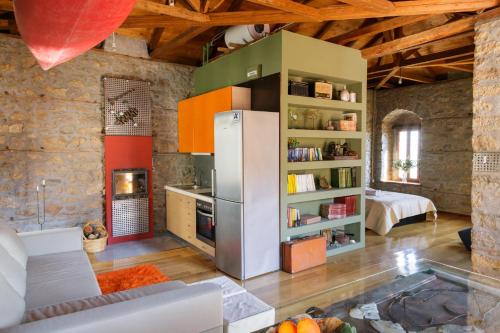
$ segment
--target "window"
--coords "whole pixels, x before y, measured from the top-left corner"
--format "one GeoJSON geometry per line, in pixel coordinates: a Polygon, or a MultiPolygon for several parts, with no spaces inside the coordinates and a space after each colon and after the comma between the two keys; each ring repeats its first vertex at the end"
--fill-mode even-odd
{"type": "MultiPolygon", "coordinates": [[[[416,162],[417,166],[411,169],[409,173],[408,180],[410,181],[419,182],[419,171],[418,164],[419,160],[420,136],[420,127],[395,127],[396,140],[395,155],[395,159],[404,160],[408,159],[416,162]]],[[[398,179],[401,180],[403,176],[403,171],[399,169],[397,176],[398,179]]]]}

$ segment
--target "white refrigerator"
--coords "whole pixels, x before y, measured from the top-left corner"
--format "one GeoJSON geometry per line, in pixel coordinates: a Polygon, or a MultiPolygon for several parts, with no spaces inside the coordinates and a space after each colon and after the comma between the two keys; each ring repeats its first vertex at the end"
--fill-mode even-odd
{"type": "Polygon", "coordinates": [[[279,113],[238,110],[214,114],[214,140],[215,156],[213,178],[216,233],[216,265],[218,269],[236,278],[243,280],[270,272],[278,270],[280,254],[279,229],[279,113]]]}

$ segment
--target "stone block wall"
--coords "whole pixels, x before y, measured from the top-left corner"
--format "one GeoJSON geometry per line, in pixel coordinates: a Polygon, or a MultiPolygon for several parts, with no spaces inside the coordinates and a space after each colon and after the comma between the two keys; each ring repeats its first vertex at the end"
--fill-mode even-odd
{"type": "Polygon", "coordinates": [[[16,229],[24,231],[37,229],[37,213],[36,186],[45,178],[47,182],[47,209],[46,214],[47,228],[71,226],[91,220],[103,220],[104,206],[103,152],[102,77],[106,75],[151,81],[152,94],[153,150],[153,167],[155,230],[165,230],[165,193],[162,187],[168,183],[193,182],[194,170],[191,155],[177,154],[177,101],[186,97],[192,90],[192,67],[140,59],[98,51],[91,51],[69,62],[45,72],[38,65],[21,40],[0,35],[0,223],[7,223],[16,229]]]}
{"type": "MultiPolygon", "coordinates": [[[[475,57],[473,87],[474,102],[473,134],[472,144],[474,153],[487,152],[493,152],[500,153],[500,19],[477,23],[475,29],[475,57]]],[[[474,270],[484,274],[500,277],[500,172],[483,172],[472,171],[472,220],[473,224],[472,245],[472,262],[474,270]]]]}
{"type": "Polygon", "coordinates": [[[373,163],[372,184],[375,188],[391,191],[410,193],[424,196],[433,200],[439,210],[463,214],[470,214],[470,195],[472,163],[472,79],[461,79],[431,84],[419,85],[376,91],[374,114],[372,159],[373,163]],[[420,185],[413,185],[381,181],[383,148],[382,141],[382,128],[384,118],[394,110],[405,110],[413,112],[421,119],[420,185]]]}

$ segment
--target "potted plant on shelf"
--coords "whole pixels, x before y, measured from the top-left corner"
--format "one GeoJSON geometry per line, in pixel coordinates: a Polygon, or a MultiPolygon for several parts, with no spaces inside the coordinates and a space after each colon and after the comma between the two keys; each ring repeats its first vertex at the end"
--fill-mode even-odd
{"type": "Polygon", "coordinates": [[[408,173],[411,169],[417,165],[416,161],[407,159],[400,159],[395,161],[394,160],[393,166],[398,170],[399,170],[403,171],[401,179],[403,183],[406,183],[408,178],[408,173]]]}

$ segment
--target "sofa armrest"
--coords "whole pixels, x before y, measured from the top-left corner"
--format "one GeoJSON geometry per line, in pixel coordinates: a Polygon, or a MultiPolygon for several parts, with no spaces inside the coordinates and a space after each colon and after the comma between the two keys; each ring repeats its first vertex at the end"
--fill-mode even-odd
{"type": "Polygon", "coordinates": [[[223,333],[223,304],[222,291],[218,285],[208,283],[178,288],[130,300],[97,307],[86,310],[19,325],[0,332],[11,333],[85,333],[89,332],[96,333],[107,333],[111,332],[130,333],[140,332],[157,333],[171,332],[198,333],[202,332],[223,333]]]}
{"type": "Polygon", "coordinates": [[[81,227],[74,227],[72,228],[67,228],[51,229],[40,231],[24,232],[18,234],[26,248],[28,256],[35,256],[56,253],[83,250],[83,235],[81,227]]]}

